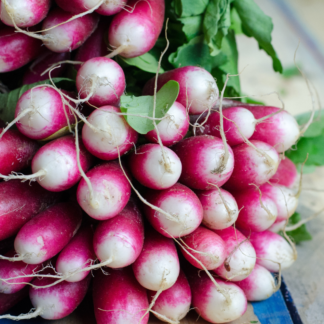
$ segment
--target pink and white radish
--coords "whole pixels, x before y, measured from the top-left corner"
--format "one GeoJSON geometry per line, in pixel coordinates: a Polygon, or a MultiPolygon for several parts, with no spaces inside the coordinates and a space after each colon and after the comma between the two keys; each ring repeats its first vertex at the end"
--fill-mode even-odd
{"type": "MultiPolygon", "coordinates": [[[[24,74],[22,84],[30,84],[42,81],[49,78],[48,72],[42,75],[42,73],[46,70],[55,64],[62,61],[69,60],[70,58],[70,52],[60,53],[54,53],[49,50],[47,50],[40,56],[30,65],[28,69],[24,74]]],[[[51,71],[51,77],[53,78],[62,76],[66,69],[68,65],[64,64],[59,67],[57,67],[51,71]]]]}
{"type": "Polygon", "coordinates": [[[132,266],[137,281],[145,288],[154,291],[161,292],[173,286],[177,280],[180,272],[180,266],[176,248],[173,239],[167,238],[151,229],[146,234],[144,245],[140,255],[139,256],[132,266]]]}
{"type": "Polygon", "coordinates": [[[298,204],[298,199],[295,194],[293,190],[281,185],[273,185],[266,183],[260,187],[262,194],[271,198],[275,202],[278,212],[277,218],[276,219],[276,223],[287,219],[293,215],[297,208],[298,204]]]}
{"type": "Polygon", "coordinates": [[[42,43],[37,39],[33,38],[21,33],[16,33],[15,29],[11,27],[5,27],[0,29],[0,73],[12,71],[17,69],[23,66],[33,60],[41,51],[41,47],[42,43]]]}
{"type": "Polygon", "coordinates": [[[58,256],[55,267],[58,272],[62,274],[66,281],[71,282],[75,282],[83,280],[90,272],[90,270],[77,273],[71,276],[73,272],[81,270],[90,265],[91,261],[95,260],[95,256],[93,248],[93,230],[88,227],[82,227],[78,232],[65,247],[58,256]]]}
{"type": "Polygon", "coordinates": [[[143,207],[144,213],[151,224],[158,232],[167,237],[172,237],[177,238],[192,233],[201,223],[203,216],[202,206],[198,198],[193,191],[181,184],[178,183],[170,188],[159,191],[148,190],[144,196],[150,204],[164,211],[164,213],[146,204],[143,207]]]}
{"type": "Polygon", "coordinates": [[[93,218],[100,220],[106,220],[115,216],[121,212],[126,205],[131,195],[131,187],[122,170],[118,162],[116,161],[109,162],[99,165],[89,171],[86,175],[90,180],[93,192],[93,197],[91,197],[89,186],[83,178],[78,185],[77,194],[77,200],[79,204],[86,213],[93,218]]]}
{"type": "Polygon", "coordinates": [[[29,184],[28,182],[22,183],[18,180],[10,180],[12,181],[0,183],[0,241],[1,241],[17,233],[22,226],[39,213],[45,210],[49,206],[59,201],[62,195],[59,193],[54,193],[47,191],[36,183],[29,184]]]}
{"type": "Polygon", "coordinates": [[[0,163],[0,174],[7,175],[13,171],[17,172],[29,166],[33,157],[39,148],[39,144],[37,142],[30,139],[26,137],[16,130],[6,130],[4,134],[3,131],[0,127],[1,134],[0,141],[0,154],[1,158],[0,163]]]}
{"type": "Polygon", "coordinates": [[[273,107],[267,106],[247,106],[246,108],[252,113],[256,119],[261,119],[271,114],[275,114],[274,115],[262,121],[263,122],[258,121],[255,131],[251,138],[253,140],[257,140],[262,141],[268,144],[276,149],[279,153],[287,150],[296,143],[300,135],[300,132],[298,124],[294,117],[286,111],[280,111],[280,108],[273,107]]]}
{"type": "MultiPolygon", "coordinates": [[[[223,127],[228,145],[233,146],[243,143],[253,135],[255,128],[256,120],[253,115],[250,111],[242,107],[230,107],[223,110],[223,127]]],[[[202,127],[198,128],[197,134],[203,134],[212,135],[221,138],[220,129],[220,112],[212,112],[208,118],[206,123],[204,123],[202,127]]],[[[200,121],[204,121],[204,117],[200,117],[200,121]]]]}
{"type": "Polygon", "coordinates": [[[274,233],[277,233],[281,231],[285,228],[286,224],[286,220],[281,220],[283,221],[278,221],[278,222],[276,221],[268,230],[274,233]]]}
{"type": "Polygon", "coordinates": [[[30,27],[36,25],[42,21],[47,15],[51,5],[51,0],[30,0],[26,1],[16,0],[2,0],[0,3],[0,18],[2,22],[9,26],[14,26],[13,20],[18,27],[30,27]]]}
{"type": "Polygon", "coordinates": [[[97,324],[131,324],[136,323],[147,324],[149,319],[149,314],[144,315],[149,305],[146,290],[135,280],[131,267],[125,267],[127,268],[109,270],[109,275],[105,275],[99,271],[95,273],[93,289],[93,298],[95,315],[97,324]]]}
{"type": "MultiPolygon", "coordinates": [[[[171,80],[177,81],[180,85],[180,89],[177,101],[189,110],[189,114],[200,114],[209,110],[214,106],[218,99],[219,91],[215,80],[211,74],[203,68],[194,66],[186,66],[169,71],[159,75],[157,91],[166,83],[171,80]]],[[[148,95],[153,95],[155,79],[153,78],[148,81],[143,90],[143,94],[148,95]]]]}
{"type": "Polygon", "coordinates": [[[39,264],[53,257],[61,251],[76,233],[81,224],[82,218],[82,212],[76,203],[60,203],[51,207],[39,214],[24,225],[19,231],[14,242],[14,247],[18,257],[11,258],[0,256],[1,259],[16,261],[20,261],[21,260],[28,264],[39,264]]]}
{"type": "Polygon", "coordinates": [[[108,41],[110,45],[114,50],[113,55],[119,54],[124,57],[129,58],[136,57],[144,54],[153,48],[158,38],[163,26],[165,6],[164,0],[148,0],[144,1],[132,0],[129,0],[127,5],[133,9],[129,12],[124,10],[115,15],[108,30],[108,41]]]}
{"type": "Polygon", "coordinates": [[[21,133],[30,138],[38,140],[42,140],[52,135],[69,124],[75,123],[75,117],[70,111],[68,106],[64,104],[61,95],[58,91],[51,87],[45,85],[35,87],[25,92],[19,99],[16,106],[15,117],[17,119],[16,126],[21,133]]]}
{"type": "Polygon", "coordinates": [[[247,308],[247,300],[242,289],[235,284],[230,282],[226,282],[220,279],[214,279],[227,294],[228,298],[224,296],[205,273],[199,273],[199,275],[197,270],[195,273],[188,277],[188,278],[192,293],[192,304],[198,314],[207,321],[213,323],[226,323],[235,320],[244,314],[247,308]]]}
{"type": "Polygon", "coordinates": [[[28,296],[28,287],[25,287],[25,288],[13,294],[1,294],[0,292],[0,315],[4,314],[5,313],[11,308],[26,297],[28,296]]]}
{"type": "Polygon", "coordinates": [[[111,106],[105,106],[92,112],[88,118],[88,122],[94,127],[91,127],[87,124],[84,125],[82,131],[82,141],[89,152],[93,155],[103,160],[113,160],[117,158],[119,154],[122,155],[131,149],[136,142],[138,137],[137,132],[130,127],[122,116],[118,115],[120,112],[119,108],[111,106]]]}
{"type": "Polygon", "coordinates": [[[227,191],[223,189],[219,188],[220,189],[214,189],[202,191],[196,191],[196,193],[201,202],[203,209],[203,218],[202,223],[207,227],[213,230],[221,230],[226,228],[232,225],[236,220],[239,214],[239,209],[237,205],[236,201],[232,194],[227,191]]]}
{"type": "Polygon", "coordinates": [[[183,237],[181,242],[184,244],[186,250],[190,250],[189,251],[191,255],[182,250],[181,251],[183,255],[191,264],[197,268],[204,270],[202,266],[193,258],[196,258],[203,264],[207,270],[213,270],[217,268],[222,265],[225,260],[226,256],[226,247],[224,242],[221,237],[212,231],[204,227],[200,226],[195,231],[188,235],[183,237]]]}
{"type": "Polygon", "coordinates": [[[297,169],[295,165],[291,160],[286,157],[284,158],[286,159],[281,160],[278,167],[277,171],[270,180],[271,183],[285,186],[289,188],[292,188],[297,183],[298,175],[297,169]]]}
{"type": "Polygon", "coordinates": [[[101,222],[98,226],[95,231],[93,243],[95,253],[101,263],[110,267],[111,268],[120,268],[128,266],[136,260],[142,251],[144,239],[144,229],[142,216],[135,204],[131,201],[118,215],[111,219],[101,222]]]}
{"type": "MultiPolygon", "coordinates": [[[[154,315],[163,322],[167,322],[166,318],[172,320],[170,321],[178,322],[184,318],[189,311],[191,302],[191,292],[189,284],[184,272],[181,269],[177,280],[173,286],[166,290],[165,290],[158,296],[152,309],[154,315]]],[[[151,302],[155,296],[156,292],[154,291],[148,291],[149,302],[151,302]]]]}
{"type": "MultiPolygon", "coordinates": [[[[277,234],[269,231],[259,232],[250,232],[250,240],[252,244],[255,249],[257,257],[257,264],[261,265],[271,272],[279,272],[279,267],[278,262],[281,266],[282,270],[287,268],[291,266],[296,259],[297,256],[292,248],[284,238],[277,234]]],[[[242,233],[245,233],[248,235],[248,231],[242,233]]]]}
{"type": "Polygon", "coordinates": [[[256,264],[251,274],[245,279],[236,283],[244,292],[246,296],[248,301],[259,301],[264,300],[272,296],[272,294],[276,291],[276,287],[274,279],[271,273],[265,268],[257,264],[256,264]]]}
{"type": "MultiPolygon", "coordinates": [[[[13,262],[6,260],[0,260],[0,293],[7,294],[13,294],[24,288],[28,282],[29,282],[34,278],[27,275],[31,275],[36,271],[37,271],[41,268],[37,265],[33,264],[27,264],[21,261],[13,262]],[[16,278],[17,279],[10,279],[12,278],[16,278]],[[22,277],[18,278],[15,277],[22,277]]],[[[4,256],[8,257],[14,257],[16,253],[12,250],[4,256]]]]}
{"type": "Polygon", "coordinates": [[[251,140],[249,144],[243,143],[233,148],[235,163],[234,169],[232,175],[226,183],[224,187],[230,190],[240,190],[248,188],[253,184],[258,186],[268,181],[276,172],[280,161],[279,156],[275,149],[268,144],[257,140],[251,140]]]}
{"type": "Polygon", "coordinates": [[[65,52],[69,52],[81,46],[94,31],[98,25],[99,17],[95,14],[89,14],[67,22],[66,21],[72,18],[73,14],[64,11],[59,8],[53,8],[43,22],[42,30],[47,30],[43,32],[43,37],[44,45],[49,49],[54,52],[60,53],[65,52]]]}
{"type": "Polygon", "coordinates": [[[222,140],[216,137],[208,135],[202,135],[200,136],[190,137],[181,141],[173,146],[172,148],[179,157],[182,164],[182,173],[179,181],[191,188],[202,190],[214,189],[216,185],[221,186],[231,177],[234,166],[234,157],[232,149],[226,144],[225,148],[222,140]]]}
{"type": "Polygon", "coordinates": [[[76,84],[79,95],[84,100],[95,106],[99,107],[107,105],[114,105],[118,104],[120,97],[124,92],[126,83],[125,82],[125,76],[123,71],[119,64],[107,57],[96,57],[90,59],[83,64],[79,70],[76,77],[76,84]]]}
{"type": "MultiPolygon", "coordinates": [[[[164,118],[157,126],[159,134],[161,141],[164,146],[170,146],[178,142],[185,137],[189,128],[189,123],[186,110],[184,106],[178,102],[174,102],[174,104],[170,108],[164,118]]],[[[155,129],[148,132],[144,137],[149,141],[153,143],[158,143],[157,131],[155,129]]]]}
{"type": "Polygon", "coordinates": [[[248,277],[252,271],[256,263],[256,253],[254,248],[247,238],[241,232],[231,227],[219,231],[215,231],[223,240],[225,242],[226,250],[226,258],[224,264],[216,269],[215,268],[215,273],[226,280],[236,281],[240,281],[248,277]]]}
{"type": "Polygon", "coordinates": [[[166,147],[161,148],[160,144],[146,144],[139,147],[129,158],[129,167],[132,174],[141,184],[149,188],[159,190],[170,188],[177,182],[181,174],[182,166],[180,159],[172,150],[166,147]]]}
{"type": "Polygon", "coordinates": [[[267,195],[266,196],[262,190],[262,193],[254,187],[252,188],[240,191],[232,191],[240,210],[240,212],[236,224],[237,227],[243,229],[257,232],[261,232],[268,229],[269,227],[273,225],[277,218],[278,212],[277,205],[273,197],[267,195]]]}

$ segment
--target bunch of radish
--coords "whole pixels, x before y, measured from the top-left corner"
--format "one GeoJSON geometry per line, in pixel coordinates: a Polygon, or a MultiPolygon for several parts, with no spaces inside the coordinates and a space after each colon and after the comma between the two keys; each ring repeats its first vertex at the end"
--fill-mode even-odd
{"type": "MultiPolygon", "coordinates": [[[[164,0],[66,1],[56,0],[57,7],[52,8],[49,0],[36,1],[0,0],[0,20],[9,27],[0,26],[0,72],[15,70],[38,57],[24,77],[24,84],[43,80],[42,72],[54,63],[73,59],[77,69],[76,81],[77,95],[49,85],[39,85],[25,92],[18,101],[14,121],[1,130],[0,145],[0,299],[0,317],[17,320],[40,316],[46,319],[60,319],[72,313],[87,294],[93,272],[92,290],[95,316],[98,324],[132,323],[148,323],[150,313],[166,323],[177,323],[185,317],[191,307],[205,320],[212,323],[227,323],[245,314],[247,302],[267,299],[279,288],[273,275],[292,265],[297,256],[292,243],[276,233],[284,229],[298,205],[297,169],[283,153],[294,145],[300,136],[298,124],[290,114],[279,108],[244,104],[237,102],[224,109],[216,82],[209,72],[199,67],[191,66],[181,67],[161,74],[147,82],[142,94],[153,96],[170,80],[178,82],[180,91],[176,100],[153,130],[141,135],[128,123],[120,108],[120,98],[124,94],[126,84],[123,69],[114,58],[117,54],[127,58],[141,56],[153,47],[161,31],[164,18],[164,0]],[[4,313],[28,294],[35,311],[16,317],[4,313]],[[42,34],[21,28],[34,26],[42,21],[42,34]],[[89,104],[90,114],[82,113],[80,104],[89,104]],[[103,40],[107,33],[110,54],[103,40]],[[24,53],[16,54],[19,46],[24,47],[24,53]],[[62,136],[61,129],[69,130],[70,134],[62,136]],[[114,15],[106,22],[104,16],[114,15]],[[14,123],[18,130],[9,129],[14,123]],[[42,41],[47,49],[41,49],[42,41]]],[[[52,71],[55,77],[65,72],[62,67],[52,71]]]]}

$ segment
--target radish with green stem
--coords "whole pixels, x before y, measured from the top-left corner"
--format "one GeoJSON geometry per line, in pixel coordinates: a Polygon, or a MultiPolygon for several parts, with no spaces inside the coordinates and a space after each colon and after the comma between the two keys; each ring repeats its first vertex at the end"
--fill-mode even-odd
{"type": "Polygon", "coordinates": [[[172,150],[166,147],[162,147],[158,144],[146,144],[139,147],[129,158],[129,167],[132,174],[142,185],[152,189],[160,190],[169,188],[176,184],[181,174],[182,166],[180,159],[172,150]]]}
{"type": "Polygon", "coordinates": [[[197,196],[200,200],[203,207],[203,218],[202,223],[207,227],[214,230],[221,230],[231,226],[236,220],[239,214],[239,209],[237,205],[236,201],[232,194],[225,190],[220,188],[202,191],[196,191],[197,196]]]}
{"type": "Polygon", "coordinates": [[[146,53],[153,48],[161,32],[163,25],[165,6],[164,0],[149,0],[143,1],[133,0],[129,0],[127,6],[133,9],[129,12],[124,10],[115,15],[108,30],[108,41],[113,51],[108,57],[112,57],[118,54],[127,58],[137,57],[146,53]]]}
{"type": "Polygon", "coordinates": [[[106,220],[115,216],[121,212],[126,205],[131,195],[131,187],[123,173],[117,161],[113,161],[99,165],[89,171],[86,175],[90,180],[93,192],[92,197],[88,185],[84,179],[81,180],[78,186],[77,193],[77,199],[79,204],[86,213],[91,217],[100,220],[106,220]]]}
{"type": "Polygon", "coordinates": [[[60,193],[55,193],[47,191],[36,183],[30,184],[28,182],[22,183],[18,180],[10,180],[12,181],[0,183],[0,241],[1,241],[17,233],[24,224],[51,205],[59,201],[62,196],[60,193]]]}
{"type": "Polygon", "coordinates": [[[214,189],[215,185],[222,186],[231,177],[234,166],[234,157],[232,149],[226,144],[225,147],[222,140],[216,137],[208,135],[201,135],[187,138],[174,145],[172,148],[179,157],[182,164],[182,173],[179,181],[190,188],[202,190],[214,189]]]}
{"type": "Polygon", "coordinates": [[[280,161],[277,171],[272,177],[270,180],[271,183],[285,186],[289,188],[292,188],[297,183],[298,175],[297,169],[295,165],[289,158],[286,157],[280,161]]]}
{"type": "Polygon", "coordinates": [[[157,210],[150,207],[149,205],[143,204],[143,209],[146,216],[151,224],[158,232],[167,237],[179,237],[187,235],[193,232],[201,223],[203,216],[202,206],[197,196],[187,187],[178,183],[170,188],[158,191],[148,190],[144,196],[150,204],[161,209],[170,215],[172,217],[169,217],[157,210]]]}
{"type": "Polygon", "coordinates": [[[83,127],[82,132],[82,141],[89,152],[93,155],[103,160],[115,160],[118,156],[118,151],[120,156],[130,150],[136,142],[138,137],[137,132],[130,127],[122,116],[119,108],[111,106],[105,106],[92,112],[87,120],[90,125],[86,123],[83,127]]]}

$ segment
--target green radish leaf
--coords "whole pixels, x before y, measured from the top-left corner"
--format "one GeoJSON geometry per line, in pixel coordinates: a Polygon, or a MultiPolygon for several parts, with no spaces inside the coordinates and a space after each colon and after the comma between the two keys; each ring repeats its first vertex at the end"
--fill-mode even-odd
{"type": "Polygon", "coordinates": [[[203,13],[205,11],[208,4],[209,0],[174,0],[174,8],[176,15],[177,15],[181,18],[186,17],[199,15],[203,13]]]}
{"type": "Polygon", "coordinates": [[[178,19],[178,21],[182,23],[182,30],[186,37],[187,41],[189,41],[195,37],[200,35],[201,33],[202,35],[203,21],[203,15],[197,15],[199,16],[195,16],[183,18],[178,19]]]}
{"type": "Polygon", "coordinates": [[[273,25],[272,20],[269,16],[265,15],[263,12],[253,0],[234,0],[233,4],[239,16],[242,23],[242,29],[245,35],[249,37],[254,37],[257,41],[259,45],[260,49],[262,49],[272,58],[273,62],[273,69],[277,72],[282,73],[283,69],[280,61],[271,43],[272,39],[271,34],[273,29],[273,25]]]}
{"type": "MultiPolygon", "coordinates": [[[[304,133],[303,138],[310,138],[320,136],[324,130],[324,112],[316,112],[312,123],[308,128],[306,132],[304,133]]],[[[295,117],[299,125],[303,126],[304,125],[309,121],[311,115],[311,111],[307,113],[302,114],[295,116],[295,117]]]]}
{"type": "MultiPolygon", "coordinates": [[[[132,96],[127,96],[123,95],[125,96],[121,96],[120,104],[122,113],[129,114],[124,116],[124,117],[130,126],[140,134],[146,134],[150,131],[154,129],[153,121],[147,117],[153,117],[153,103],[154,101],[153,96],[142,96],[138,97],[132,96]]],[[[156,99],[156,103],[155,118],[163,118],[171,106],[172,106],[176,99],[178,95],[179,91],[179,86],[178,82],[174,81],[168,81],[157,93],[156,99]]],[[[161,120],[156,120],[157,125],[161,120]]]]}
{"type": "MultiPolygon", "coordinates": [[[[45,80],[33,84],[25,85],[19,88],[4,94],[0,94],[0,119],[5,122],[9,122],[14,119],[15,111],[17,103],[22,94],[28,90],[36,86],[44,84],[51,84],[51,80],[45,80]]],[[[75,81],[70,79],[64,78],[52,78],[53,81],[57,87],[67,90],[73,90],[75,87],[75,81]]]]}

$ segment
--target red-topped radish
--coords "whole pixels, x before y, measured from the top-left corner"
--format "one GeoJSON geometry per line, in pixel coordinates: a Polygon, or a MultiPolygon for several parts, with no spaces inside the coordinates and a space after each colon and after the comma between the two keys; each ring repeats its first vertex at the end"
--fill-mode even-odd
{"type": "Polygon", "coordinates": [[[272,177],[270,180],[271,183],[285,186],[289,188],[292,188],[296,183],[298,178],[298,174],[297,169],[295,165],[289,158],[285,157],[284,159],[280,161],[277,171],[272,177]]]}
{"type": "Polygon", "coordinates": [[[172,148],[179,157],[182,164],[182,173],[179,181],[184,184],[193,189],[206,190],[213,189],[217,186],[221,186],[231,177],[234,166],[234,157],[232,149],[226,144],[227,154],[224,148],[224,144],[222,140],[216,137],[208,135],[200,135],[202,136],[190,137],[185,139],[174,145],[172,148]]]}
{"type": "Polygon", "coordinates": [[[146,144],[139,147],[129,158],[129,165],[132,175],[143,185],[149,188],[159,190],[170,188],[177,182],[181,174],[182,166],[180,159],[172,150],[166,147],[161,148],[160,144],[146,144]]]}
{"type": "MultiPolygon", "coordinates": [[[[158,84],[157,91],[166,83],[171,80],[177,81],[180,86],[180,92],[176,100],[188,109],[190,115],[196,114],[200,114],[209,110],[215,105],[218,99],[219,92],[214,77],[207,71],[201,67],[187,66],[168,71],[158,76],[158,84]]],[[[155,79],[153,78],[148,81],[143,90],[143,94],[148,95],[153,95],[155,79]]]]}

